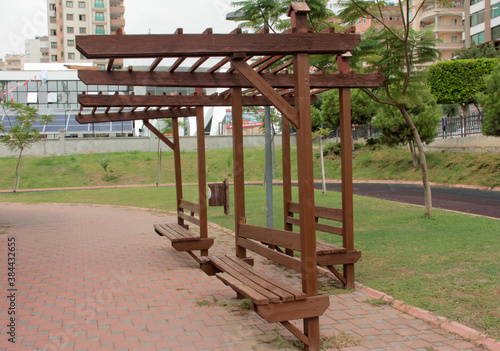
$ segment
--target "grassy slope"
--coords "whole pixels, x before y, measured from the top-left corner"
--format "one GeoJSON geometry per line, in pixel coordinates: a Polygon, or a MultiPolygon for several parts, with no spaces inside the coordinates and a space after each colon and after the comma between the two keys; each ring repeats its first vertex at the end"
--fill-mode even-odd
{"type": "MultiPolygon", "coordinates": [[[[157,173],[157,155],[153,152],[132,152],[106,154],[111,161],[109,166],[110,174],[115,180],[107,182],[103,180],[104,171],[98,163],[107,156],[103,154],[88,154],[64,156],[36,157],[25,157],[23,161],[21,189],[132,184],[155,184],[157,173]]],[[[438,153],[428,152],[428,159],[431,181],[447,184],[467,184],[492,187],[500,186],[500,155],[491,153],[475,154],[464,154],[444,152],[438,153]]],[[[354,152],[353,171],[355,179],[404,180],[420,181],[421,177],[420,171],[412,168],[408,151],[399,149],[382,148],[378,150],[363,148],[354,152]]],[[[232,150],[228,149],[207,151],[207,182],[220,181],[226,177],[232,178],[232,150]]],[[[247,181],[263,181],[264,153],[262,148],[246,148],[245,153],[245,175],[247,181]]],[[[16,159],[12,158],[0,158],[0,189],[12,189],[16,159]]],[[[197,182],[196,152],[182,152],[183,170],[183,181],[188,182],[197,182]]],[[[162,166],[161,183],[174,183],[173,164],[173,153],[164,151],[162,158],[162,166]]],[[[334,155],[326,157],[325,166],[327,179],[340,179],[340,158],[334,155]]],[[[281,149],[276,149],[277,177],[281,180],[281,149]]],[[[314,171],[316,179],[321,179],[319,157],[314,160],[315,167],[314,171]]],[[[292,174],[296,174],[296,165],[292,162],[292,174]]],[[[292,160],[295,160],[296,150],[292,149],[292,160]]]]}
{"type": "MultiPolygon", "coordinates": [[[[498,220],[453,213],[435,209],[433,219],[425,219],[420,207],[355,196],[355,237],[356,247],[364,252],[362,258],[356,266],[356,279],[363,284],[385,292],[412,305],[421,307],[486,332],[493,337],[500,338],[500,277],[498,273],[498,250],[500,239],[498,220]]],[[[143,188],[45,192],[37,193],[0,194],[0,201],[88,203],[126,205],[171,210],[175,208],[175,191],[173,187],[143,188]]],[[[246,186],[247,219],[249,224],[265,225],[265,189],[261,186],[246,186]]],[[[220,207],[209,207],[209,220],[228,228],[234,228],[234,216],[226,217],[220,207]]],[[[281,201],[281,188],[275,188],[274,208],[275,226],[282,229],[283,215],[281,201]]],[[[341,200],[338,193],[328,193],[326,197],[316,192],[317,205],[339,207],[341,200]]],[[[185,199],[196,201],[197,190],[196,186],[184,186],[185,199]]],[[[324,235],[321,240],[337,243],[340,238],[336,236],[324,235]]]]}

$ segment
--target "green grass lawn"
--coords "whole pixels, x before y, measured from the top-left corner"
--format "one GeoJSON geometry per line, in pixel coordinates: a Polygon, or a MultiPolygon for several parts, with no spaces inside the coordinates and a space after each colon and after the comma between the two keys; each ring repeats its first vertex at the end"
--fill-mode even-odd
{"type": "MultiPolygon", "coordinates": [[[[411,305],[418,306],[485,332],[495,338],[500,338],[500,224],[498,220],[455,213],[435,209],[433,219],[423,218],[423,208],[371,198],[354,196],[355,246],[363,252],[362,257],[356,266],[356,281],[391,295],[411,305]]],[[[140,188],[65,191],[7,194],[0,194],[0,202],[56,203],[81,203],[125,205],[167,210],[175,210],[175,189],[171,187],[147,187],[140,188]]],[[[265,226],[265,189],[261,186],[246,186],[247,223],[265,226]]],[[[225,217],[221,207],[209,208],[209,220],[227,228],[234,228],[234,216],[225,217]]],[[[282,228],[283,216],[281,187],[274,187],[274,215],[276,228],[282,228]]],[[[316,204],[324,206],[339,207],[341,202],[340,194],[331,192],[324,196],[316,192],[316,204]]],[[[185,199],[197,201],[197,186],[184,186],[185,199]]],[[[321,235],[320,240],[338,244],[339,236],[321,235]]]]}
{"type": "MultiPolygon", "coordinates": [[[[37,157],[24,157],[23,162],[20,189],[25,189],[138,184],[157,184],[157,153],[133,151],[119,153],[37,157]],[[109,177],[105,177],[105,173],[100,164],[98,164],[109,156],[109,177]]],[[[442,152],[427,152],[430,181],[447,184],[467,184],[492,187],[500,186],[500,155],[491,153],[474,154],[442,152]]],[[[373,150],[367,147],[362,147],[354,152],[353,161],[353,178],[363,180],[402,180],[421,181],[421,172],[412,168],[411,156],[407,150],[384,147],[380,147],[373,150]]],[[[232,149],[206,150],[207,182],[218,182],[227,177],[232,179],[232,149]]],[[[264,148],[245,148],[245,180],[250,181],[264,181],[264,148]]],[[[0,189],[6,190],[12,189],[17,158],[13,157],[2,157],[0,161],[0,189]]],[[[196,152],[182,152],[182,169],[184,182],[197,182],[196,152]]],[[[174,183],[174,161],[172,152],[162,152],[161,184],[174,183]]],[[[327,179],[340,180],[340,156],[328,155],[325,159],[325,171],[327,179]]],[[[314,172],[315,179],[321,179],[319,149],[315,149],[314,172]]],[[[281,149],[276,147],[276,171],[278,180],[282,178],[281,149]]],[[[292,175],[296,175],[296,149],[292,148],[292,175]]]]}

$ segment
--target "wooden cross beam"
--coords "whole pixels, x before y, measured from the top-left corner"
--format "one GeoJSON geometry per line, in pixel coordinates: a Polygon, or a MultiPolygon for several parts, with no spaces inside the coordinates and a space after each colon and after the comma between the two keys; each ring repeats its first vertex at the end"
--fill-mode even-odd
{"type": "MultiPolygon", "coordinates": [[[[156,107],[160,106],[177,107],[212,106],[230,106],[231,104],[221,95],[192,95],[188,96],[150,95],[145,95],[141,96],[133,95],[89,95],[85,94],[78,96],[78,102],[84,107],[156,107]]],[[[243,106],[267,106],[271,105],[268,99],[262,96],[243,96],[243,106]]],[[[295,100],[291,97],[279,97],[288,104],[293,104],[295,100]]],[[[158,113],[163,113],[161,109],[158,113]]],[[[152,114],[152,111],[147,112],[152,114]]]]}
{"type": "Polygon", "coordinates": [[[128,121],[135,120],[161,119],[165,118],[188,117],[196,116],[196,108],[172,108],[174,109],[162,110],[139,111],[131,112],[101,113],[89,114],[79,114],[74,118],[81,124],[108,122],[128,121]]]}
{"type": "MultiPolygon", "coordinates": [[[[198,87],[213,88],[217,87],[230,88],[235,87],[250,88],[254,86],[241,74],[231,73],[181,72],[151,72],[147,71],[143,72],[113,71],[94,71],[80,70],[78,74],[79,79],[87,85],[118,85],[135,86],[198,87]]],[[[316,74],[310,76],[310,84],[311,88],[323,89],[342,88],[368,88],[380,86],[384,80],[384,76],[378,73],[364,74],[353,74],[349,73],[345,74],[336,73],[334,74],[316,74]]],[[[261,73],[260,76],[270,85],[274,88],[294,88],[294,78],[293,74],[283,74],[261,73]]]]}
{"type": "Polygon", "coordinates": [[[360,41],[360,35],[339,33],[309,33],[269,34],[264,33],[260,34],[185,34],[163,35],[88,35],[76,37],[76,47],[84,56],[90,59],[107,58],[150,58],[171,57],[230,56],[235,53],[244,53],[248,56],[275,55],[287,55],[304,52],[311,54],[341,54],[352,50],[360,41]]]}

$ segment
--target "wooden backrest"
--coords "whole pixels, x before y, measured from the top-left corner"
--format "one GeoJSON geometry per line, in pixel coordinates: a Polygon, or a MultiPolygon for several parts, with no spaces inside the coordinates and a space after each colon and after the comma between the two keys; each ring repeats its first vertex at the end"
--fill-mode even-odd
{"type": "Polygon", "coordinates": [[[183,218],[182,219],[194,224],[200,226],[200,217],[199,219],[200,208],[199,204],[182,199],[179,202],[178,210],[177,214],[179,218],[183,218]],[[197,216],[194,215],[196,214],[197,216]]]}
{"type": "MultiPolygon", "coordinates": [[[[327,207],[315,206],[315,210],[316,230],[324,232],[338,235],[342,236],[343,234],[342,227],[336,226],[330,224],[324,223],[319,223],[319,219],[324,219],[338,222],[342,222],[342,210],[340,209],[329,208],[327,207]]],[[[286,223],[292,225],[300,225],[300,218],[294,217],[294,214],[299,214],[299,203],[289,202],[287,205],[287,209],[288,215],[286,219],[286,223]]]]}

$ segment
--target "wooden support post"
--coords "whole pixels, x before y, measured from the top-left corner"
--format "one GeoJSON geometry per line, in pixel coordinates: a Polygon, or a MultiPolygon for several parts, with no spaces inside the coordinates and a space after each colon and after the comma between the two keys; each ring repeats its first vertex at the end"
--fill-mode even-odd
{"type": "MultiPolygon", "coordinates": [[[[290,123],[286,118],[282,117],[282,157],[283,179],[283,193],[284,215],[284,229],[291,231],[293,230],[293,225],[287,222],[287,218],[290,214],[288,209],[288,205],[292,200],[291,175],[291,167],[290,144],[290,123]]],[[[288,255],[293,256],[293,250],[289,249],[285,249],[285,253],[288,255]]]]}
{"type": "Polygon", "coordinates": [[[242,99],[242,95],[241,88],[232,88],[232,112],[233,134],[233,163],[234,185],[234,208],[235,216],[236,256],[242,259],[246,258],[246,249],[238,245],[238,241],[240,229],[240,224],[246,222],[245,213],[245,200],[244,177],[243,140],[242,99]]]}
{"type": "MultiPolygon", "coordinates": [[[[180,146],[180,142],[178,124],[178,118],[173,118],[172,121],[173,132],[174,142],[174,164],[175,172],[176,194],[177,212],[181,210],[180,206],[180,202],[183,197],[182,180],[181,163],[180,146]]],[[[184,219],[178,216],[177,217],[177,224],[184,226],[184,219]]]]}
{"type": "MultiPolygon", "coordinates": [[[[352,136],[351,115],[350,90],[347,88],[341,88],[339,91],[340,115],[341,147],[341,168],[342,190],[342,217],[343,239],[343,246],[348,250],[354,250],[353,210],[353,192],[352,169],[352,151],[351,140],[352,136]]],[[[354,264],[343,264],[343,272],[346,282],[346,287],[354,288],[354,264]]],[[[338,66],[340,73],[349,73],[349,64],[348,57],[338,55],[337,58],[338,66]]]]}
{"type": "MultiPolygon", "coordinates": [[[[295,106],[298,114],[299,126],[297,133],[297,149],[300,216],[302,283],[302,290],[309,296],[318,296],[316,245],[314,187],[313,164],[313,155],[311,135],[312,128],[311,123],[311,106],[309,68],[309,56],[306,52],[293,55],[295,86],[295,106]]],[[[291,3],[289,13],[291,20],[292,28],[298,33],[307,33],[307,13],[311,10],[303,3],[291,3]]],[[[304,318],[304,333],[308,338],[308,344],[305,350],[319,350],[320,333],[319,328],[319,317],[304,318]]]]}
{"type": "MultiPolygon", "coordinates": [[[[200,238],[207,238],[208,236],[207,202],[206,166],[205,153],[204,114],[203,107],[197,107],[197,134],[198,178],[198,183],[199,201],[200,211],[199,215],[200,221],[200,238]]],[[[197,95],[203,95],[203,88],[196,88],[197,95]]],[[[208,256],[208,250],[201,250],[201,256],[208,256]]]]}

